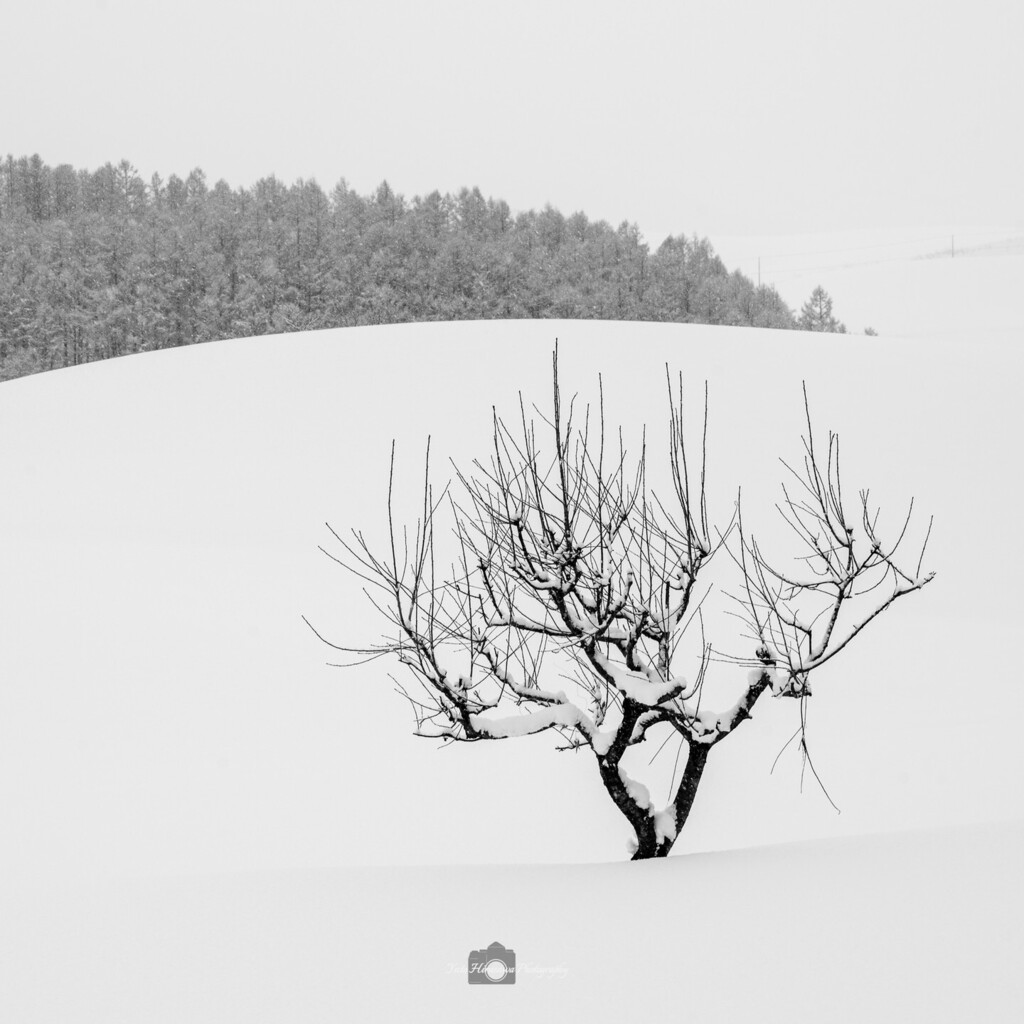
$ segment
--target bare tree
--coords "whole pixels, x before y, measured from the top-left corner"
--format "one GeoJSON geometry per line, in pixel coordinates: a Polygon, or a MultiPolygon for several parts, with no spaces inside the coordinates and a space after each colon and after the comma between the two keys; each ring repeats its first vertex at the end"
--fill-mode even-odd
{"type": "Polygon", "coordinates": [[[804,717],[811,673],[830,660],[897,599],[926,585],[934,574],[920,575],[927,535],[912,573],[894,561],[911,522],[909,511],[895,545],[882,545],[867,491],[860,492],[856,520],[844,510],[838,438],[830,434],[825,452],[816,447],[805,393],[807,424],[802,464],[785,467],[792,479],[777,507],[800,544],[799,571],[775,569],[744,525],[740,502],[725,530],[712,530],[706,504],[707,388],[699,459],[689,458],[683,432],[682,386],[668,380],[670,501],[648,488],[646,437],[637,459],[629,460],[621,435],[606,437],[603,392],[596,414],[562,403],[556,348],[553,360],[553,410],[539,428],[521,400],[515,428],[493,413],[492,454],[435,496],[430,483],[430,446],[428,440],[422,511],[413,535],[397,529],[393,512],[394,444],[388,494],[389,550],[376,555],[358,530],[348,540],[330,530],[343,552],[329,555],[368,583],[367,593],[390,624],[390,633],[377,646],[338,648],[365,656],[395,655],[419,688],[400,687],[415,713],[417,735],[464,742],[505,739],[551,731],[562,749],[590,749],[606,792],[635,832],[635,860],[667,855],[687,820],[711,750],[741,725],[764,692],[801,701],[800,744],[805,757],[804,717]],[[705,640],[697,578],[723,549],[735,564],[740,584],[734,596],[747,629],[747,653],[724,655],[705,640]],[[657,808],[644,785],[625,772],[623,755],[651,739],[653,729],[677,736],[688,752],[667,806],[657,808]],[[735,701],[724,710],[709,710],[700,700],[709,664],[715,657],[735,665],[740,681],[735,701]],[[442,509],[451,516],[456,556],[447,573],[438,572],[435,527],[442,509]],[[695,620],[701,631],[700,653],[686,677],[675,671],[682,636],[695,620]],[[568,688],[551,688],[550,678],[567,680],[568,688]]]}

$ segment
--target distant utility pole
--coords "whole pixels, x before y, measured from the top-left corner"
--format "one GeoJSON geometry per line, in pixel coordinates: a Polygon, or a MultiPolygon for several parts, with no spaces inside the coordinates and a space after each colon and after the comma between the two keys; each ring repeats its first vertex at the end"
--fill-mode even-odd
{"type": "Polygon", "coordinates": [[[759,255],[758,260],[758,287],[760,290],[761,284],[761,259],[759,255]]]}
{"type": "Polygon", "coordinates": [[[954,242],[955,242],[954,236],[951,235],[951,258],[955,257],[955,246],[954,242]]]}

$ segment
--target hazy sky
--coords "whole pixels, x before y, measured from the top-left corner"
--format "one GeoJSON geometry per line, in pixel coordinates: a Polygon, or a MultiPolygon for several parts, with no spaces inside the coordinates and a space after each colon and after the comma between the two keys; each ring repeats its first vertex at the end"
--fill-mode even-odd
{"type": "Polygon", "coordinates": [[[202,167],[210,178],[246,185],[272,172],[288,181],[313,176],[327,189],[342,177],[363,193],[385,178],[405,196],[474,184],[518,210],[551,204],[611,221],[634,220],[655,244],[669,233],[752,234],[964,223],[1024,227],[1022,118],[1024,17],[1018,2],[928,3],[909,0],[831,4],[818,0],[774,0],[770,3],[533,3],[490,5],[473,2],[224,1],[141,3],[136,0],[64,0],[20,7],[6,14],[0,147],[17,155],[39,152],[47,162],[93,167],[126,156],[146,177],[202,167]]]}

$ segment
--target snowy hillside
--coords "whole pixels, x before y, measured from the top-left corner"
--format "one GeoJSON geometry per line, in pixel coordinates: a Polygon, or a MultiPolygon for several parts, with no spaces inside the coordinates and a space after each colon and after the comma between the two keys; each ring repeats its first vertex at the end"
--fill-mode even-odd
{"type": "Polygon", "coordinates": [[[1024,231],[1019,227],[956,225],[772,237],[716,237],[716,248],[730,266],[734,265],[756,281],[759,276],[776,285],[784,299],[797,311],[816,285],[824,285],[834,300],[836,314],[853,334],[861,334],[869,325],[886,337],[930,338],[983,335],[1010,330],[1024,333],[1024,310],[1011,299],[1024,271],[1024,231]]]}
{"type": "Polygon", "coordinates": [[[1014,466],[1023,426],[1021,332],[1005,329],[924,339],[830,337],[705,327],[609,323],[495,322],[376,328],[229,342],[117,360],[0,384],[0,1003],[13,1021],[446,1019],[558,1019],[566,1014],[691,1013],[703,1020],[1009,1020],[1019,1016],[1020,890],[1011,867],[1020,861],[1024,812],[1017,727],[1024,701],[1014,670],[1024,565],[1010,519],[1022,496],[1014,466]],[[646,421],[653,465],[664,451],[664,364],[680,370],[696,395],[710,382],[709,486],[712,517],[727,521],[737,489],[768,537],[781,474],[776,457],[799,453],[801,379],[807,380],[816,422],[841,431],[848,487],[869,487],[897,525],[911,496],[937,521],[928,554],[936,583],[885,616],[818,679],[809,720],[814,761],[841,813],[802,774],[792,749],[771,766],[794,728],[794,707],[770,700],[709,768],[684,837],[670,863],[608,864],[625,859],[627,834],[585,757],[556,753],[546,738],[442,750],[411,736],[412,720],[381,663],[335,670],[301,615],[340,643],[366,644],[381,628],[356,583],[316,550],[334,528],[360,527],[380,543],[391,437],[398,445],[397,507],[414,520],[426,435],[431,434],[438,479],[487,450],[491,407],[515,411],[518,390],[546,405],[551,344],[559,337],[565,386],[593,399],[602,371],[609,416],[635,444],[646,421]],[[511,996],[466,986],[465,955],[497,939],[516,949],[524,962],[568,970],[522,976],[511,996]],[[705,852],[816,838],[825,842],[717,855],[705,852]]]}
{"type": "MultiPolygon", "coordinates": [[[[793,704],[768,700],[745,732],[715,753],[678,852],[1023,816],[1015,727],[1024,699],[1011,671],[1021,610],[1021,552],[1005,535],[1021,491],[1011,466],[1024,415],[1018,400],[1022,355],[1015,336],[904,341],[663,325],[499,322],[366,329],[224,343],[117,360],[4,384],[0,389],[0,645],[5,653],[0,726],[0,801],[8,827],[0,840],[1,873],[309,866],[345,863],[616,860],[627,836],[586,758],[556,753],[547,738],[443,750],[411,736],[412,719],[380,662],[349,671],[325,667],[334,657],[304,627],[303,613],[337,643],[367,643],[382,627],[356,583],[316,549],[336,529],[358,526],[380,544],[391,436],[398,442],[398,506],[414,519],[425,439],[431,433],[438,475],[448,454],[464,465],[487,448],[491,405],[514,410],[518,387],[545,403],[551,343],[560,336],[565,382],[592,397],[598,370],[605,372],[608,416],[638,442],[641,422],[648,422],[652,466],[663,451],[664,365],[683,369],[694,390],[710,385],[709,486],[712,517],[727,521],[738,485],[757,533],[772,529],[783,457],[799,452],[801,377],[806,377],[817,421],[841,432],[848,489],[869,486],[895,528],[913,494],[921,514],[937,516],[928,558],[938,577],[932,587],[889,612],[818,678],[808,736],[839,816],[814,785],[800,790],[800,758],[791,749],[768,774],[795,725],[793,704]]],[[[713,678],[728,688],[728,666],[713,678]]]]}

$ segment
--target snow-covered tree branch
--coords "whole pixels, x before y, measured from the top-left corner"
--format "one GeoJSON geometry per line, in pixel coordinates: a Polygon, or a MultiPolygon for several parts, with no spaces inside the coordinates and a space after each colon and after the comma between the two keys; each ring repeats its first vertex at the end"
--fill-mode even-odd
{"type": "Polygon", "coordinates": [[[808,409],[802,467],[790,468],[779,510],[803,549],[799,572],[783,572],[769,563],[755,537],[746,531],[739,501],[732,521],[719,531],[709,523],[706,496],[708,402],[705,388],[700,444],[695,455],[684,439],[682,385],[667,374],[670,493],[664,501],[648,486],[646,434],[636,457],[629,458],[621,431],[606,433],[603,386],[596,410],[562,399],[556,348],[553,358],[553,403],[550,415],[529,415],[522,397],[515,422],[492,414],[490,454],[465,470],[455,469],[453,484],[436,495],[431,484],[429,440],[421,512],[413,533],[398,527],[392,506],[395,463],[393,446],[387,508],[389,545],[382,557],[355,530],[348,539],[330,531],[342,551],[330,555],[365,581],[367,594],[391,626],[383,642],[368,648],[343,648],[371,658],[390,655],[406,666],[415,687],[401,687],[415,714],[417,735],[464,742],[556,733],[561,749],[590,750],[607,793],[635,832],[635,860],[667,855],[688,818],[710,751],[748,717],[762,693],[807,700],[811,673],[846,648],[865,627],[899,598],[928,584],[933,574],[921,575],[922,550],[912,570],[895,559],[908,532],[909,514],[893,544],[883,543],[867,491],[861,493],[857,520],[849,518],[843,503],[837,437],[830,435],[825,456],[816,448],[808,409]],[[748,629],[749,651],[732,659],[737,676],[734,703],[714,711],[701,698],[713,646],[705,641],[697,585],[707,567],[724,549],[740,575],[739,602],[748,629]],[[655,807],[644,784],[628,776],[622,761],[627,750],[647,742],[653,727],[676,732],[689,753],[667,806],[655,807]],[[696,620],[701,631],[700,654],[685,672],[677,665],[681,638],[696,620]],[[451,522],[453,560],[441,571],[435,538],[441,515],[451,522]]]}

